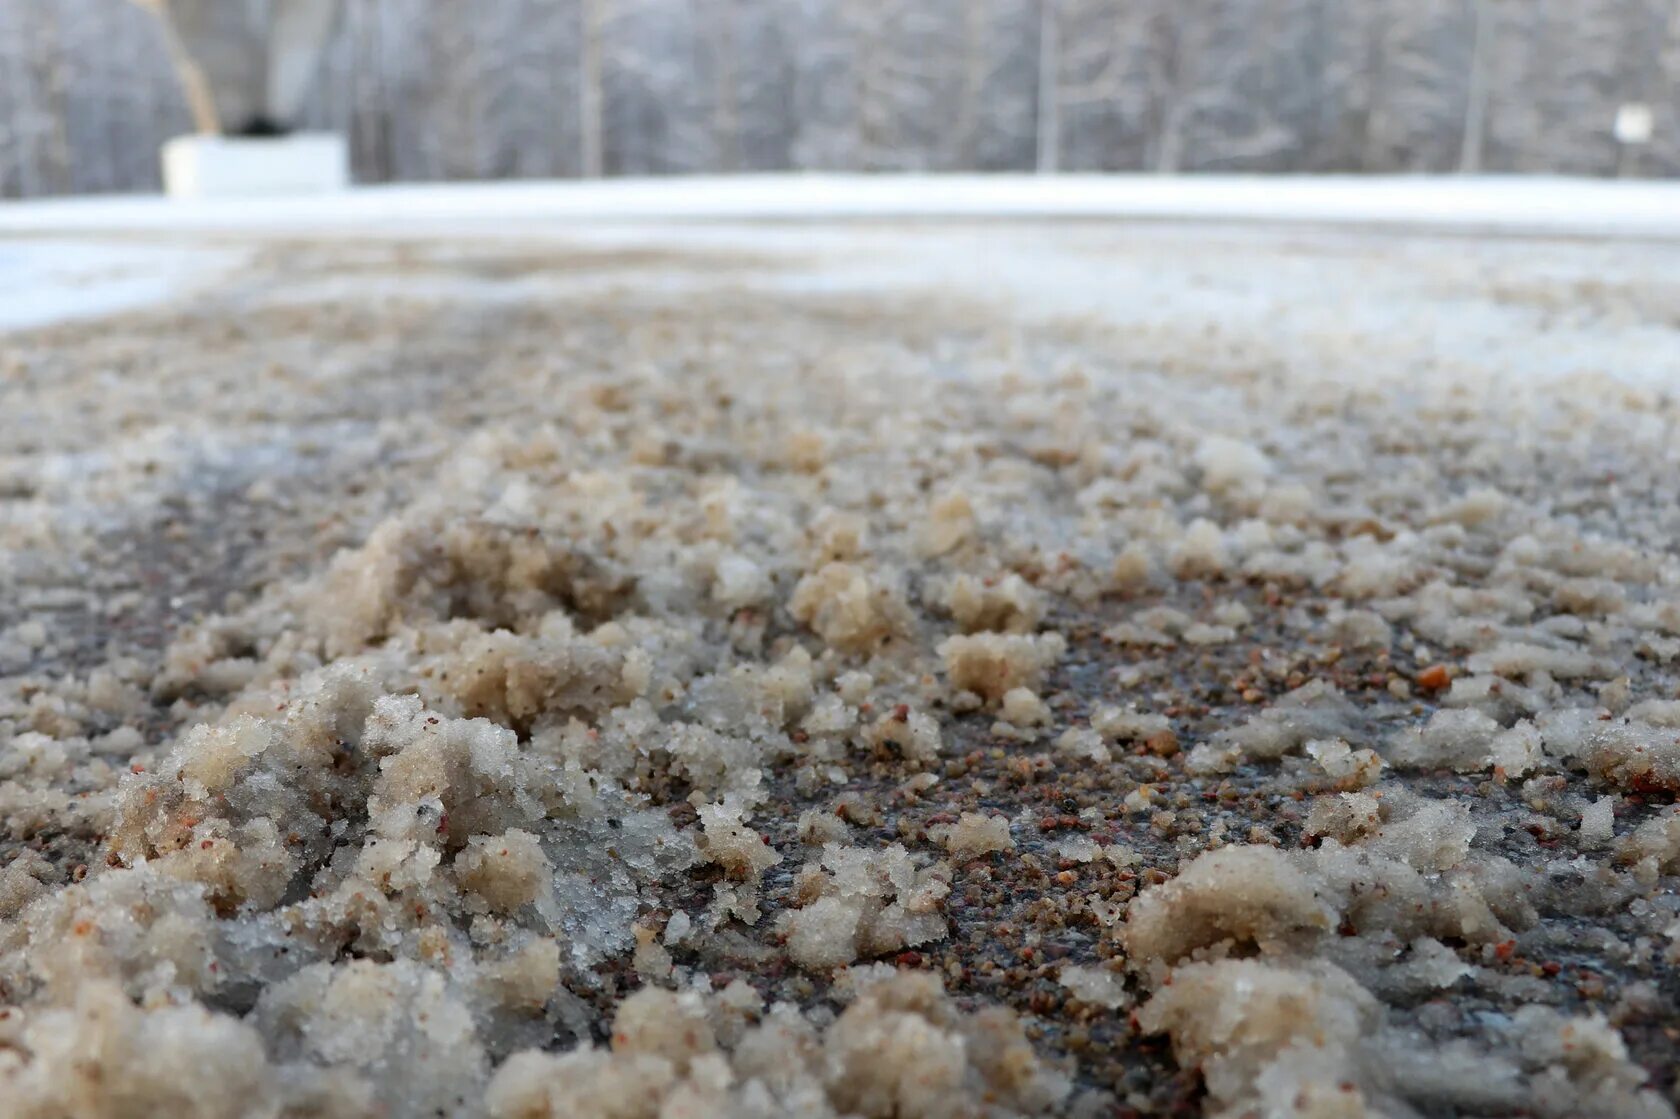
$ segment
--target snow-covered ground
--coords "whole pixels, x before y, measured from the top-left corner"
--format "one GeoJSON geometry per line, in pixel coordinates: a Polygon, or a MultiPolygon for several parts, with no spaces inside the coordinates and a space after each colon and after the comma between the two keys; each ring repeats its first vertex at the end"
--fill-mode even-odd
{"type": "MultiPolygon", "coordinates": [[[[1668,183],[1490,179],[1334,179],[775,176],[743,178],[395,187],[268,200],[180,203],[154,197],[57,200],[0,206],[0,329],[119,309],[240,279],[254,247],[280,239],[443,239],[463,244],[577,249],[594,254],[727,253],[737,259],[730,269],[639,269],[636,284],[703,291],[723,282],[760,290],[871,294],[936,292],[999,303],[1012,314],[1093,316],[1142,335],[1214,335],[1304,376],[1367,377],[1451,369],[1458,376],[1548,378],[1607,374],[1625,382],[1669,385],[1680,375],[1680,326],[1662,308],[1680,303],[1680,186],[1668,183]],[[1376,347],[1389,356],[1382,364],[1348,359],[1376,347]]],[[[623,268],[520,269],[507,276],[440,267],[376,276],[388,295],[446,295],[452,291],[512,301],[592,292],[625,281],[623,268]]],[[[300,273],[263,297],[302,300],[365,293],[369,275],[327,269],[300,273]]]]}
{"type": "Polygon", "coordinates": [[[365,188],[345,193],[259,200],[234,199],[183,204],[158,197],[85,198],[37,201],[0,208],[0,231],[114,232],[199,230],[370,231],[402,227],[663,220],[798,220],[848,218],[1048,218],[1177,219],[1414,226],[1632,237],[1680,237],[1680,185],[1664,182],[1539,178],[1311,177],[979,176],[767,175],[724,178],[678,178],[365,188]]]}
{"type": "Polygon", "coordinates": [[[1656,217],[1667,187],[1410,183],[1381,207],[1382,184],[1282,183],[1272,215],[1252,185],[1194,214],[1117,208],[1126,182],[803,180],[695,183],[419,189],[226,208],[117,200],[20,206],[0,215],[13,322],[73,321],[6,332],[0,360],[0,1097],[30,1115],[744,1116],[1443,1115],[1674,1119],[1680,996],[1680,564],[1680,256],[1656,217]],[[1573,199],[1646,198],[1646,219],[1589,235],[1573,199]]]}
{"type": "Polygon", "coordinates": [[[190,290],[199,279],[227,267],[231,259],[228,253],[195,246],[142,244],[113,240],[49,238],[7,238],[0,234],[0,330],[40,325],[65,319],[91,317],[160,302],[190,290]]]}

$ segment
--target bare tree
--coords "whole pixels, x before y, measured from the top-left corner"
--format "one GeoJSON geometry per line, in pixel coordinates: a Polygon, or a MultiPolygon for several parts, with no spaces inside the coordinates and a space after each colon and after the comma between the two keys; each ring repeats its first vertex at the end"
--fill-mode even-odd
{"type": "Polygon", "coordinates": [[[1114,165],[1117,144],[1104,127],[1138,115],[1138,105],[1147,99],[1140,64],[1152,25],[1148,6],[1128,0],[1053,0],[1053,20],[1041,31],[1036,168],[1042,172],[1077,166],[1106,168],[1114,165]],[[1042,51],[1047,41],[1053,49],[1042,51]]]}
{"type": "Polygon", "coordinates": [[[1646,84],[1646,98],[1668,127],[1658,130],[1659,145],[1653,155],[1667,150],[1670,174],[1680,167],[1680,106],[1680,0],[1652,0],[1646,16],[1651,31],[1642,36],[1642,42],[1658,44],[1646,84]]]}
{"type": "Polygon", "coordinates": [[[1475,174],[1481,172],[1485,151],[1490,92],[1490,58],[1494,34],[1491,0],[1472,0],[1472,24],[1469,75],[1458,169],[1461,174],[1475,174]]]}
{"type": "Polygon", "coordinates": [[[953,142],[952,165],[958,168],[973,168],[977,163],[982,113],[982,102],[989,65],[989,42],[992,13],[991,0],[971,0],[963,6],[962,33],[962,48],[960,57],[961,83],[953,142]]]}
{"type": "Polygon", "coordinates": [[[717,155],[713,169],[725,172],[739,171],[742,165],[742,127],[740,95],[740,12],[737,0],[709,0],[702,17],[710,50],[712,74],[711,134],[717,155]]]}
{"type": "Polygon", "coordinates": [[[1375,139],[1386,111],[1396,23],[1391,2],[1376,2],[1344,9],[1342,29],[1344,48],[1332,58],[1324,79],[1331,102],[1339,108],[1340,124],[1337,153],[1328,161],[1328,166],[1368,171],[1377,169],[1378,161],[1375,139]]]}
{"type": "Polygon", "coordinates": [[[391,69],[384,56],[389,44],[387,4],[382,0],[351,0],[346,20],[352,156],[359,173],[377,181],[393,178],[395,165],[392,128],[392,103],[389,76],[391,69]]]}
{"type": "Polygon", "coordinates": [[[0,78],[5,79],[0,91],[0,178],[0,189],[11,195],[29,196],[43,193],[43,183],[37,167],[33,126],[39,118],[34,81],[29,71],[27,30],[34,12],[20,2],[0,10],[0,78]]]}
{"type": "Polygon", "coordinates": [[[610,0],[580,0],[580,25],[578,67],[579,76],[578,103],[580,146],[580,173],[587,178],[599,177],[604,171],[604,151],[603,130],[604,108],[603,73],[604,65],[604,38],[610,0]]]}
{"type": "Polygon", "coordinates": [[[73,162],[68,133],[69,97],[66,54],[63,42],[63,8],[53,4],[35,25],[31,55],[37,71],[39,85],[45,96],[41,133],[45,152],[44,169],[49,193],[66,193],[72,188],[73,162]]]}
{"type": "Polygon", "coordinates": [[[1161,174],[1174,174],[1184,169],[1190,130],[1199,115],[1224,93],[1219,84],[1210,80],[1211,5],[1205,0],[1194,0],[1195,11],[1186,18],[1175,18],[1172,7],[1158,6],[1152,11],[1148,75],[1154,122],[1150,169],[1161,174]]]}
{"type": "Polygon", "coordinates": [[[1038,103],[1038,116],[1036,170],[1042,174],[1058,171],[1060,164],[1061,122],[1062,101],[1060,87],[1061,56],[1058,0],[1039,0],[1038,103]]]}

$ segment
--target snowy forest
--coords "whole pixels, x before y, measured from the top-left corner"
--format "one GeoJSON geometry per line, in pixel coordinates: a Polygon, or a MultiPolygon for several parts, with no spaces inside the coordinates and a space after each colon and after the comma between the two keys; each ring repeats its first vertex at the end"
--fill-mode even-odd
{"type": "MultiPolygon", "coordinates": [[[[308,108],[308,123],[349,133],[357,178],[366,181],[549,177],[818,169],[843,171],[1466,172],[1673,175],[1680,171],[1680,0],[350,0],[308,108]],[[1649,146],[1626,151],[1612,133],[1618,105],[1650,103],[1657,128],[1649,146]]],[[[153,189],[159,143],[191,126],[155,20],[128,0],[0,0],[0,196],[153,189]]]]}

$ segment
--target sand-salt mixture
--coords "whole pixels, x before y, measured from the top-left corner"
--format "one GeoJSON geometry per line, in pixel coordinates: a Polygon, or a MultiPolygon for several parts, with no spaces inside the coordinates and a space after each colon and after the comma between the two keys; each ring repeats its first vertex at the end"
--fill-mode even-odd
{"type": "MultiPolygon", "coordinates": [[[[263,243],[232,277],[178,304],[4,336],[0,375],[0,1117],[956,1117],[1054,1115],[1671,1117],[1680,1034],[1680,407],[1663,384],[1680,352],[1674,269],[1597,246],[1361,235],[995,226],[972,237],[1062,259],[1062,293],[1039,304],[992,275],[884,292],[820,283],[824,266],[714,249],[612,251],[510,242],[263,243]]],[[[958,232],[876,229],[882,252],[938,256],[958,232]]]]}

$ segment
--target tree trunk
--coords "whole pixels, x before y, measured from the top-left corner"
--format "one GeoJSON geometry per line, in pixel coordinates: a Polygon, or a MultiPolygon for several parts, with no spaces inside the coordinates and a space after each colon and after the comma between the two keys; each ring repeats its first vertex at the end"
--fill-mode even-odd
{"type": "Polygon", "coordinates": [[[67,60],[62,39],[63,8],[54,5],[52,17],[43,16],[39,23],[40,37],[34,45],[46,99],[48,134],[46,171],[49,192],[68,193],[75,189],[74,160],[70,144],[67,60]]]}
{"type": "Polygon", "coordinates": [[[1381,169],[1377,157],[1377,130],[1384,118],[1386,87],[1389,56],[1387,40],[1391,25],[1384,16],[1378,16],[1379,22],[1370,31],[1365,50],[1365,99],[1361,108],[1358,140],[1359,151],[1355,166],[1360,172],[1371,173],[1381,169]]]}
{"type": "Polygon", "coordinates": [[[987,0],[967,0],[964,7],[963,79],[958,110],[954,166],[960,170],[975,170],[978,163],[978,142],[985,71],[985,37],[987,0]]]}
{"type": "Polygon", "coordinates": [[[1181,170],[1183,162],[1184,136],[1188,115],[1188,98],[1180,91],[1174,90],[1163,117],[1162,130],[1154,170],[1159,174],[1176,174],[1181,170]]]}
{"type": "Polygon", "coordinates": [[[603,145],[602,39],[604,19],[603,6],[608,0],[582,0],[579,72],[580,174],[587,178],[601,177],[604,168],[603,145]]]}
{"type": "Polygon", "coordinates": [[[1458,170],[1462,174],[1479,174],[1482,169],[1485,150],[1489,94],[1488,56],[1492,37],[1490,0],[1474,0],[1474,12],[1470,72],[1458,170]]]}
{"type": "MultiPolygon", "coordinates": [[[[0,125],[0,139],[5,141],[3,152],[15,159],[17,195],[26,198],[43,193],[36,163],[36,142],[31,130],[38,111],[35,104],[34,83],[25,57],[30,45],[27,32],[6,25],[5,30],[23,50],[8,60],[3,72],[7,79],[8,93],[4,123],[0,125]]],[[[18,22],[25,25],[32,12],[26,11],[18,22]]]]}
{"type": "Polygon", "coordinates": [[[728,173],[740,171],[742,162],[739,80],[739,50],[736,0],[719,0],[721,9],[715,22],[713,35],[715,80],[713,104],[713,123],[714,145],[720,161],[716,170],[728,173]]]}
{"type": "Polygon", "coordinates": [[[1056,0],[1039,0],[1039,36],[1036,171],[1041,174],[1053,173],[1059,170],[1061,141],[1060,52],[1057,22],[1056,0]]]}

